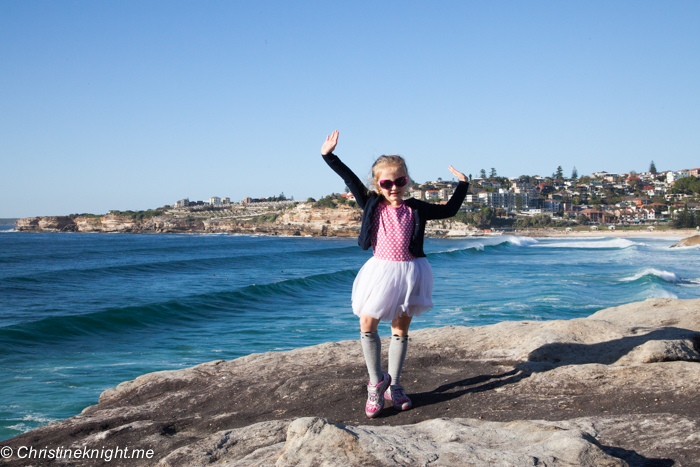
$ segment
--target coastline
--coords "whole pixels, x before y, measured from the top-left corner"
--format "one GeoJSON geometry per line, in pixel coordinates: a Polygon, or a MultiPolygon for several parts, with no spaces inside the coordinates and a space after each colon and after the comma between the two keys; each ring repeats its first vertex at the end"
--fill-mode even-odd
{"type": "MultiPolygon", "coordinates": [[[[206,219],[190,220],[166,217],[156,217],[140,220],[131,219],[120,216],[108,215],[101,218],[37,217],[19,219],[14,231],[29,232],[120,233],[182,233],[205,234],[235,234],[244,235],[326,237],[355,237],[359,235],[360,219],[356,210],[348,209],[325,210],[297,209],[296,212],[287,213],[270,222],[255,222],[227,219],[206,219]]],[[[429,238],[474,238],[507,235],[527,237],[553,238],[587,237],[597,238],[610,237],[646,237],[685,238],[700,234],[696,229],[673,229],[667,228],[650,230],[646,228],[634,229],[618,228],[611,230],[604,226],[600,226],[600,230],[594,230],[578,228],[570,231],[563,229],[540,228],[506,231],[483,231],[475,229],[469,230],[466,225],[460,223],[458,229],[450,228],[430,227],[426,229],[425,236],[429,238]]]]}
{"type": "MultiPolygon", "coordinates": [[[[700,390],[691,382],[700,379],[700,321],[696,313],[700,300],[651,299],[598,311],[587,318],[545,321],[510,321],[478,327],[451,326],[418,330],[411,335],[411,357],[406,362],[404,383],[414,402],[414,409],[402,413],[388,407],[376,420],[363,416],[366,371],[357,341],[331,342],[289,351],[254,354],[228,361],[218,360],[183,369],[146,374],[102,392],[97,405],[87,407],[77,416],[51,423],[2,443],[17,452],[22,445],[48,449],[135,448],[152,451],[155,457],[142,460],[115,458],[108,465],[235,465],[242,466],[317,465],[313,459],[330,459],[333,465],[423,465],[427,456],[443,465],[523,465],[534,456],[550,465],[598,466],[693,465],[700,456],[700,411],[696,403],[700,390]],[[399,440],[412,439],[408,446],[399,440]]],[[[55,465],[51,459],[20,459],[16,457],[0,461],[20,465],[55,465]]],[[[81,460],[81,465],[104,465],[104,459],[81,460]]]]}

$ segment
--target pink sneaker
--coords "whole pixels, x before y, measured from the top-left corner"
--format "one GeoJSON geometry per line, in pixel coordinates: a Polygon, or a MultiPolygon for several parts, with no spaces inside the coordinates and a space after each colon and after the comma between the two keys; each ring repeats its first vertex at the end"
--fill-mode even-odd
{"type": "Polygon", "coordinates": [[[391,401],[395,409],[401,411],[408,410],[412,407],[412,403],[410,399],[406,394],[404,388],[400,385],[392,385],[385,391],[385,396],[386,400],[391,401]]]}
{"type": "Polygon", "coordinates": [[[380,414],[384,406],[384,394],[391,382],[391,376],[388,374],[383,372],[383,380],[373,386],[370,381],[367,386],[368,393],[368,397],[366,405],[366,415],[370,418],[375,418],[380,414]]]}

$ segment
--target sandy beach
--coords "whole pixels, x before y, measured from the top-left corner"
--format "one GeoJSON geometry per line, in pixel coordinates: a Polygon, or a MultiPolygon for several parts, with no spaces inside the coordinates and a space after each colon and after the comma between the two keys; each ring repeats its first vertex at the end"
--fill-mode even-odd
{"type": "Polygon", "coordinates": [[[644,230],[620,230],[622,229],[610,230],[606,228],[599,230],[578,230],[566,231],[562,229],[538,229],[516,230],[511,233],[518,236],[539,237],[633,237],[653,237],[676,238],[680,239],[698,235],[700,235],[695,229],[684,229],[644,230]]]}

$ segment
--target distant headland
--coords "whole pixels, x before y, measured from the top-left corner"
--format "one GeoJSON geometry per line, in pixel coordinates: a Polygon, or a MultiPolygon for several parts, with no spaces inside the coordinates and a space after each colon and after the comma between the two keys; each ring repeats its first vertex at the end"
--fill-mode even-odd
{"type": "MultiPolygon", "coordinates": [[[[547,236],[563,234],[572,235],[588,235],[597,231],[616,236],[642,232],[659,234],[677,229],[686,229],[676,234],[683,235],[700,228],[700,169],[656,173],[653,162],[649,172],[622,174],[599,172],[579,178],[575,170],[570,178],[564,178],[560,166],[551,177],[525,176],[512,178],[498,177],[494,168],[488,177],[483,169],[479,178],[470,178],[470,190],[458,214],[451,219],[431,222],[426,233],[431,236],[461,236],[489,234],[495,232],[517,232],[527,235],[547,236]]],[[[286,198],[284,194],[267,198],[246,198],[238,202],[215,196],[205,201],[191,201],[186,198],[160,208],[141,211],[110,211],[107,215],[73,214],[66,216],[34,217],[13,220],[18,231],[65,232],[210,233],[320,236],[356,236],[359,232],[361,213],[352,194],[347,192],[301,202],[286,198]]],[[[456,182],[439,180],[412,184],[405,195],[433,203],[444,203],[453,193],[456,182]]]]}

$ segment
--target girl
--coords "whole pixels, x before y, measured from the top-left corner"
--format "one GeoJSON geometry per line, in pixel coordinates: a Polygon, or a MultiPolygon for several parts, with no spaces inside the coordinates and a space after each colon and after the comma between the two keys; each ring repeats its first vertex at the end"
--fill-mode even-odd
{"type": "Polygon", "coordinates": [[[452,217],[457,213],[467,193],[468,185],[466,176],[449,165],[449,169],[460,181],[450,200],[444,205],[435,205],[411,198],[402,200],[409,180],[405,159],[397,155],[380,156],[372,166],[372,190],[367,189],[360,180],[332,151],[336,148],[339,133],[335,130],[325,141],[321,150],[324,160],[344,181],[363,210],[361,227],[358,243],[364,251],[372,247],[373,256],[360,270],[353,284],[352,295],[352,311],[360,317],[361,343],[369,374],[366,415],[371,418],[378,416],[383,408],[385,398],[391,400],[396,410],[409,410],[413,405],[399,382],[407,348],[409,326],[412,318],[432,308],[432,270],[422,250],[426,220],[452,217]],[[390,320],[392,333],[389,351],[389,375],[381,370],[381,344],[377,329],[380,320],[390,320]]]}

